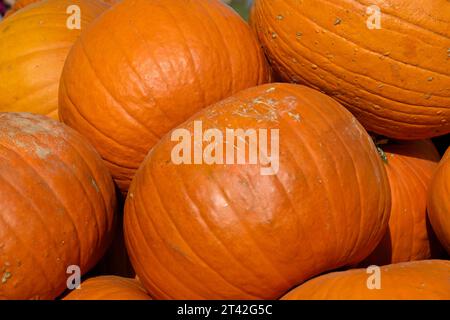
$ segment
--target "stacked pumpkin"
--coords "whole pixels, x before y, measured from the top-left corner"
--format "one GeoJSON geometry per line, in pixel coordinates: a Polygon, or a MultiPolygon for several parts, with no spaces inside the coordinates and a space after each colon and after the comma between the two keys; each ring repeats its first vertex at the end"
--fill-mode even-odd
{"type": "Polygon", "coordinates": [[[442,159],[430,139],[450,133],[450,29],[449,2],[436,0],[421,4],[394,0],[373,2],[369,9],[361,3],[342,1],[324,5],[321,1],[257,0],[253,4],[250,27],[229,6],[218,0],[131,0],[115,1],[112,7],[100,0],[41,0],[12,14],[0,24],[0,74],[1,80],[0,115],[0,209],[0,299],[53,299],[63,295],[64,299],[381,299],[450,299],[450,263],[445,257],[450,251],[450,150],[442,159]],[[370,286],[366,269],[377,271],[381,285],[370,286]],[[75,278],[87,272],[77,291],[68,281],[75,278]],[[80,29],[67,27],[67,18],[81,20],[80,29]],[[381,15],[382,29],[369,23],[375,14],[381,15]],[[80,7],[81,16],[66,10],[72,4],[80,7]],[[61,123],[39,114],[60,118],[61,123]]]}

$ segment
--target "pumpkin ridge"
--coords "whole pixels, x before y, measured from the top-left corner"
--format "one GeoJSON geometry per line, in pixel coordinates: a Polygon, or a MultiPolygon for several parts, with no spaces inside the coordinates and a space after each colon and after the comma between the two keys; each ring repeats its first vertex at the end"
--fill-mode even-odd
{"type": "MultiPolygon", "coordinates": [[[[320,107],[316,106],[316,102],[308,100],[308,104],[310,108],[316,108],[322,119],[332,130],[338,133],[334,127],[327,121],[327,117],[320,111],[320,107]]],[[[294,134],[302,143],[310,156],[313,157],[313,153],[306,143],[302,136],[296,132],[294,134]]],[[[339,139],[344,147],[347,154],[351,156],[345,142],[339,137],[339,139]]],[[[335,201],[331,202],[329,197],[327,197],[328,202],[330,208],[336,208],[335,201]]],[[[296,95],[286,87],[281,90],[282,91],[287,92],[292,95],[296,95]]],[[[317,132],[313,126],[308,126],[307,121],[302,124],[309,127],[313,132],[317,132]]],[[[320,185],[328,195],[332,193],[322,184],[320,185]]],[[[336,218],[333,214],[334,210],[330,210],[330,215],[335,222],[336,218]]],[[[314,161],[313,164],[317,169],[322,178],[323,175],[314,161]]],[[[335,228],[336,241],[334,242],[337,247],[338,242],[336,229],[335,228]]],[[[335,171],[337,175],[341,178],[341,176],[338,171],[335,165],[335,171]]],[[[362,202],[360,199],[359,202],[360,212],[362,209],[362,202]]],[[[358,193],[360,193],[360,185],[358,181],[358,193]]],[[[353,161],[352,162],[353,167],[356,171],[353,161]]],[[[356,238],[356,242],[353,247],[355,247],[355,244],[359,241],[356,238]]],[[[330,155],[330,153],[327,149],[327,154],[330,155]]],[[[294,161],[296,164],[296,160],[294,156],[294,161]]],[[[340,181],[341,186],[343,181],[340,181]]],[[[292,128],[287,128],[290,130],[292,128]]],[[[358,177],[355,178],[358,180],[358,177]]],[[[361,220],[360,223],[361,226],[361,220]]]]}
{"type": "MultiPolygon", "coordinates": [[[[41,212],[34,202],[30,199],[26,199],[27,207],[33,211],[34,211],[35,215],[38,219],[41,225],[47,234],[48,238],[56,245],[55,239],[53,238],[51,234],[45,226],[46,225],[42,217],[41,212]]],[[[49,279],[39,259],[36,259],[36,256],[30,251],[32,250],[27,250],[39,266],[45,279],[46,279],[54,291],[55,288],[52,283],[49,279]]],[[[15,193],[20,196],[21,194],[15,185],[14,185],[0,174],[0,179],[4,181],[6,185],[10,186],[11,190],[15,193]]],[[[5,219],[4,220],[0,214],[0,218],[10,231],[19,241],[19,242],[24,243],[18,236],[18,235],[8,223],[5,219]]],[[[8,148],[4,148],[9,151],[17,155],[14,151],[8,148]]],[[[6,147],[3,144],[2,147],[6,147]]]]}
{"type": "MultiPolygon", "coordinates": [[[[308,153],[309,157],[313,158],[313,152],[311,152],[312,148],[306,143],[304,137],[296,131],[289,127],[286,129],[292,131],[293,135],[299,140],[304,147],[305,151],[308,153]]],[[[287,191],[277,175],[275,176],[281,186],[282,190],[288,199],[290,204],[294,211],[296,211],[295,206],[292,200],[289,196],[287,191]]],[[[315,162],[311,163],[316,169],[318,174],[322,177],[323,175],[321,171],[315,162]]],[[[327,198],[328,209],[329,208],[335,207],[334,202],[330,202],[330,198],[327,198]]],[[[326,194],[330,194],[330,190],[329,190],[321,183],[320,186],[326,194]]],[[[293,161],[298,168],[301,169],[301,165],[297,161],[296,157],[292,157],[293,161]]],[[[332,215],[332,210],[328,210],[330,211],[330,217],[336,222],[336,217],[332,215]]],[[[280,90],[278,87],[278,90],[286,92],[294,94],[286,88],[280,90]]],[[[309,182],[305,178],[305,182],[308,187],[308,189],[313,190],[310,186],[309,182]]],[[[308,243],[310,247],[312,252],[314,251],[314,246],[312,243],[308,243]]],[[[313,126],[309,126],[312,131],[316,132],[313,126]]],[[[309,107],[316,107],[313,102],[309,107]]],[[[290,147],[286,149],[292,154],[290,147]]],[[[335,242],[336,246],[338,242],[337,236],[335,242]]],[[[335,236],[337,230],[335,228],[335,236]]],[[[306,121],[302,124],[305,125],[306,121]]],[[[312,257],[316,257],[313,254],[312,257]]],[[[328,149],[327,152],[329,154],[328,149]]]]}
{"type": "MultiPolygon", "coordinates": [[[[153,136],[159,141],[160,137],[154,133],[146,126],[142,123],[127,110],[118,99],[118,98],[114,96],[110,90],[105,84],[104,82],[97,73],[94,67],[84,44],[80,37],[80,46],[92,71],[92,73],[96,78],[98,83],[105,93],[112,98],[118,107],[123,111],[122,115],[129,119],[133,122],[138,125],[153,136]]],[[[111,34],[112,38],[114,36],[111,34]]]]}
{"type": "MultiPolygon", "coordinates": [[[[370,95],[375,96],[384,100],[391,102],[402,104],[412,108],[420,109],[424,107],[428,109],[438,108],[449,108],[446,104],[439,106],[433,105],[433,106],[413,104],[390,97],[385,96],[380,93],[376,94],[371,90],[362,87],[358,87],[357,89],[370,95]]],[[[328,70],[321,67],[322,66],[317,66],[317,68],[346,83],[349,85],[353,85],[352,82],[348,81],[345,77],[341,77],[338,73],[333,73],[328,70]]],[[[328,63],[338,68],[357,75],[363,78],[366,78],[375,82],[379,83],[380,81],[371,78],[362,74],[357,73],[350,71],[339,65],[333,62],[328,63]]],[[[412,90],[398,87],[394,85],[383,83],[384,85],[389,86],[401,90],[409,92],[421,94],[425,94],[425,92],[419,92],[412,90]]],[[[309,62],[307,63],[314,64],[311,60],[307,58],[299,52],[295,51],[291,51],[300,56],[305,60],[309,62]]],[[[363,112],[367,112],[370,116],[377,117],[384,119],[381,115],[372,114],[360,109],[355,105],[351,105],[355,108],[357,108],[363,112]]],[[[389,109],[389,111],[400,114],[404,114],[408,115],[409,112],[398,110],[389,109]]],[[[303,81],[310,86],[317,87],[309,81],[302,77],[303,81]]],[[[321,80],[317,80],[321,82],[325,81],[313,73],[309,75],[321,80]]],[[[288,42],[280,37],[277,38],[284,42],[287,46],[288,42]]],[[[438,95],[433,94],[433,96],[436,96],[440,98],[446,98],[438,95]]],[[[299,44],[303,47],[309,50],[311,50],[302,44],[299,44]]],[[[322,58],[326,59],[326,56],[318,55],[322,58]]],[[[342,98],[336,97],[340,101],[342,101],[342,98]]],[[[390,117],[385,119],[393,121],[390,117]]],[[[406,121],[401,121],[398,123],[403,123],[406,121]]],[[[427,125],[417,124],[418,125],[426,126],[427,125]]],[[[343,103],[348,104],[346,101],[343,103]]],[[[300,77],[297,74],[296,77],[300,77]]]]}
{"type": "MultiPolygon", "coordinates": [[[[163,81],[166,85],[166,89],[168,81],[166,76],[162,69],[160,64],[158,63],[159,61],[155,58],[153,54],[153,50],[149,49],[147,49],[147,52],[149,52],[148,57],[151,58],[154,63],[157,67],[159,71],[159,75],[163,78],[163,81]]],[[[145,38],[141,33],[136,25],[132,24],[134,20],[131,20],[130,26],[132,31],[141,39],[142,44],[143,44],[148,48],[149,47],[147,42],[145,38]]],[[[164,109],[160,107],[158,103],[154,102],[154,98],[152,98],[153,106],[153,107],[157,108],[159,112],[172,122],[174,122],[174,121],[164,109]]],[[[146,88],[149,89],[148,86],[144,80],[143,83],[144,83],[146,88]]],[[[147,91],[152,92],[152,89],[147,91]]]]}
{"type": "Polygon", "coordinates": [[[50,47],[46,46],[45,48],[39,48],[35,50],[28,52],[24,54],[15,56],[10,59],[4,60],[0,60],[0,64],[7,64],[13,62],[20,61],[20,59],[27,58],[32,55],[38,54],[45,53],[49,51],[65,49],[66,50],[70,47],[70,43],[62,41],[59,43],[64,45],[55,45],[54,47],[50,47]]]}
{"type": "MultiPolygon", "coordinates": [[[[377,52],[365,47],[362,43],[358,43],[332,31],[331,29],[328,29],[323,26],[316,23],[310,18],[305,15],[301,15],[295,10],[291,11],[298,16],[303,18],[308,21],[317,28],[320,28],[328,33],[333,35],[342,40],[347,42],[353,46],[360,48],[374,55],[378,56],[383,55],[383,52],[377,52]]],[[[443,73],[443,72],[413,65],[413,64],[402,61],[395,59],[390,56],[385,56],[385,59],[390,60],[396,63],[403,64],[406,66],[419,69],[420,71],[431,72],[446,77],[450,78],[450,74],[443,73]]],[[[354,72],[349,71],[349,70],[342,67],[346,71],[363,77],[365,75],[354,72]]],[[[390,85],[403,90],[408,91],[416,92],[412,90],[411,89],[401,88],[391,84],[390,85]]],[[[283,3],[285,3],[293,9],[296,9],[287,1],[283,3]]],[[[306,47],[309,51],[314,52],[311,48],[306,47]]],[[[319,54],[322,57],[326,58],[327,57],[319,54]]],[[[418,92],[424,94],[428,92],[426,92],[418,92]]],[[[333,63],[332,61],[328,63],[333,63]]],[[[374,79],[378,81],[380,80],[374,79]]]]}
{"type": "MultiPolygon", "coordinates": [[[[122,148],[126,148],[127,149],[135,152],[139,152],[140,151],[126,145],[121,144],[112,138],[112,137],[105,134],[97,128],[89,121],[87,119],[78,109],[79,108],[75,108],[75,105],[72,99],[67,91],[67,89],[66,88],[63,92],[63,93],[67,98],[72,106],[73,106],[72,110],[76,110],[76,111],[81,118],[89,125],[89,127],[93,128],[105,138],[113,142],[117,145],[122,148]]],[[[108,159],[108,161],[115,163],[113,161],[108,159]]],[[[65,89],[66,85],[64,85],[65,89]]],[[[104,159],[104,157],[101,158],[104,159]]],[[[115,164],[118,165],[120,164],[115,164]]]]}
{"type": "MultiPolygon", "coordinates": [[[[247,266],[243,264],[227,246],[223,240],[219,236],[211,227],[211,223],[209,223],[202,211],[197,204],[198,201],[195,201],[189,193],[180,175],[175,168],[174,173],[179,177],[181,185],[187,198],[191,204],[191,206],[195,208],[195,211],[197,211],[198,217],[202,220],[210,234],[214,235],[213,236],[228,255],[244,270],[253,277],[257,278],[257,275],[247,266]]],[[[229,285],[234,288],[248,295],[253,298],[259,299],[263,299],[263,297],[250,292],[238,286],[232,284],[226,277],[210,266],[210,264],[205,262],[209,269],[213,270],[216,273],[229,285]]],[[[217,188],[220,188],[216,180],[211,176],[212,181],[213,181],[217,188]]],[[[205,259],[204,259],[197,255],[193,248],[192,250],[203,263],[205,259]]],[[[240,224],[243,225],[243,224],[240,220],[240,224]]],[[[226,195],[222,193],[226,198],[226,195]]],[[[234,208],[232,211],[234,212],[234,208]]],[[[153,186],[157,187],[156,185],[153,186]]]]}
{"type": "MultiPolygon", "coordinates": [[[[89,173],[91,179],[96,179],[93,181],[97,181],[92,168],[82,155],[79,150],[77,146],[74,145],[62,136],[61,139],[75,151],[77,155],[80,160],[84,165],[83,167],[85,167],[89,173]]],[[[101,239],[100,230],[100,226],[99,221],[97,216],[95,206],[90,197],[88,197],[89,194],[88,190],[86,190],[84,185],[77,175],[73,174],[75,178],[79,183],[84,194],[90,199],[89,202],[94,213],[93,216],[95,216],[96,227],[98,239],[101,239]]],[[[104,197],[104,190],[100,190],[101,186],[97,186],[99,189],[98,195],[99,194],[102,201],[104,211],[107,211],[108,207],[106,200],[104,197]]],[[[109,221],[107,216],[106,226],[111,222],[111,226],[114,222],[114,216],[112,221],[109,221]]],[[[71,169],[67,165],[63,164],[66,168],[71,169]]],[[[71,172],[73,170],[68,170],[71,172]]]]}
{"type": "MultiPolygon", "coordinates": [[[[111,33],[111,36],[116,40],[117,46],[122,53],[124,58],[127,60],[127,64],[132,71],[140,82],[141,82],[142,87],[138,89],[142,92],[142,96],[146,96],[145,92],[153,92],[148,86],[146,82],[138,72],[132,62],[127,55],[126,51],[122,45],[119,45],[120,42],[118,37],[111,33]]],[[[159,141],[161,138],[161,134],[157,133],[152,130],[150,126],[146,125],[138,120],[134,113],[132,114],[126,107],[126,101],[123,105],[119,100],[119,98],[114,97],[111,91],[105,88],[108,92],[124,111],[128,114],[140,125],[145,128],[148,133],[153,137],[155,141],[159,141]]],[[[159,70],[159,74],[167,83],[167,79],[162,75],[164,74],[157,60],[153,56],[153,55],[150,49],[148,55],[153,61],[155,66],[157,66],[159,70]]],[[[132,22],[130,22],[130,26],[133,31],[137,36],[141,38],[141,43],[146,44],[142,36],[132,22]]],[[[165,112],[155,103],[152,97],[152,106],[156,108],[170,121],[172,121],[166,112],[165,112]]],[[[96,76],[101,83],[101,81],[94,69],[93,72],[96,76]]]]}
{"type": "MultiPolygon", "coordinates": [[[[152,289],[152,290],[156,290],[163,294],[165,297],[170,298],[170,295],[165,292],[162,288],[158,288],[152,279],[145,277],[145,281],[151,285],[152,289]]],[[[137,217],[135,214],[135,206],[134,202],[130,205],[134,207],[133,208],[128,216],[132,215],[134,217],[132,218],[128,218],[128,222],[129,221],[135,226],[142,230],[139,225],[137,221],[137,217]],[[130,221],[134,221],[134,223],[132,222],[130,221]]],[[[137,238],[136,233],[126,232],[124,232],[124,236],[125,240],[126,243],[130,243],[132,241],[130,237],[134,236],[136,240],[137,238]]],[[[141,268],[143,266],[139,259],[134,259],[132,255],[130,255],[130,259],[132,262],[133,266],[137,266],[138,264],[141,268]]],[[[148,246],[146,238],[141,234],[143,241],[140,241],[140,243],[145,243],[146,247],[150,249],[150,247],[148,246]]],[[[162,266],[163,266],[159,259],[155,257],[156,262],[162,266]]],[[[167,273],[173,278],[175,278],[175,276],[171,274],[166,270],[167,273]]],[[[129,226],[126,226],[125,229],[129,229],[129,226]]],[[[151,252],[154,256],[153,252],[149,251],[151,252]]],[[[153,225],[152,228],[154,228],[153,225]]]]}
{"type": "MultiPolygon", "coordinates": [[[[77,226],[73,218],[69,213],[69,211],[64,203],[60,198],[59,196],[50,185],[44,178],[36,168],[27,161],[18,153],[14,150],[9,148],[6,149],[10,150],[20,159],[35,173],[35,177],[39,178],[39,180],[43,182],[43,184],[50,193],[54,195],[54,200],[59,203],[59,204],[64,211],[71,222],[73,226],[77,239],[76,240],[79,244],[80,242],[78,257],[78,261],[81,262],[81,242],[77,226]]],[[[56,157],[55,153],[53,155],[56,157]]],[[[58,156],[57,158],[60,160],[58,156]]]]}
{"type": "MultiPolygon", "coordinates": [[[[192,74],[194,75],[200,89],[200,92],[202,92],[202,103],[203,107],[207,107],[206,98],[204,87],[204,85],[201,80],[196,70],[197,64],[195,61],[194,56],[190,47],[185,44],[188,43],[187,38],[185,34],[178,24],[176,18],[171,12],[169,7],[164,6],[162,2],[158,4],[166,11],[173,22],[173,24],[176,28],[183,41],[179,42],[183,44],[183,49],[186,55],[190,61],[189,65],[190,65],[192,70],[192,74]]],[[[197,3],[201,3],[200,1],[197,3]]]]}
{"type": "MultiPolygon", "coordinates": [[[[231,200],[229,202],[229,197],[226,193],[222,186],[216,180],[212,174],[211,176],[212,180],[220,192],[224,197],[224,199],[228,200],[227,202],[236,219],[243,228],[248,239],[255,245],[256,249],[260,252],[260,256],[267,262],[270,267],[279,277],[282,281],[288,284],[290,283],[289,279],[283,276],[279,270],[279,268],[276,268],[273,261],[269,258],[267,254],[265,254],[261,248],[260,244],[251,236],[251,232],[249,232],[247,224],[236,214],[236,210],[233,205],[231,200]]],[[[287,195],[287,192],[284,186],[279,179],[278,175],[274,175],[274,179],[279,182],[282,187],[284,193],[287,195]]]]}
{"type": "MultiPolygon", "coordinates": [[[[332,65],[338,69],[342,69],[346,72],[368,80],[373,80],[374,83],[381,83],[385,86],[388,86],[403,91],[421,95],[422,96],[430,92],[423,92],[407,88],[403,88],[397,85],[384,82],[381,80],[375,79],[364,74],[353,71],[328,59],[326,56],[321,54],[317,51],[304,45],[303,43],[297,42],[298,45],[308,50],[311,54],[315,55],[324,60],[326,60],[329,65],[332,65]]],[[[398,100],[396,98],[388,97],[380,93],[376,94],[371,90],[359,86],[358,89],[369,94],[375,95],[380,98],[418,108],[422,106],[415,104],[410,104],[404,101],[398,100]]],[[[334,73],[318,65],[317,68],[350,85],[354,84],[345,78],[347,77],[341,77],[339,73],[334,73]]],[[[310,64],[314,64],[312,61],[300,52],[292,50],[287,46],[289,50],[299,56],[310,64]]],[[[431,70],[420,68],[421,71],[433,72],[446,77],[450,78],[450,74],[445,74],[431,70]]],[[[432,108],[448,108],[447,104],[443,104],[442,106],[423,106],[429,109],[432,108]]],[[[432,95],[441,98],[448,99],[448,97],[437,94],[433,92],[432,95]]],[[[281,37],[276,38],[287,45],[290,43],[281,37]]],[[[361,48],[372,53],[377,54],[377,56],[382,55],[382,53],[376,53],[362,47],[361,48]]],[[[403,113],[408,114],[408,112],[402,112],[398,110],[389,110],[392,112],[403,113]]],[[[336,34],[329,30],[317,25],[331,34],[336,34]]],[[[403,62],[401,62],[411,67],[419,67],[403,62]]],[[[351,44],[357,46],[359,44],[353,43],[351,44]]],[[[304,81],[310,85],[310,81],[304,81]]],[[[322,78],[318,81],[324,81],[322,78]]],[[[275,29],[272,24],[272,29],[275,29]]],[[[347,40],[346,38],[342,37],[343,39],[347,40]]],[[[390,58],[389,56],[384,58],[390,58]]],[[[313,75],[317,78],[317,76],[313,75]]]]}
{"type": "MultiPolygon", "coordinates": [[[[384,8],[383,14],[390,16],[397,19],[403,23],[407,24],[408,25],[431,33],[437,36],[440,36],[446,39],[446,40],[449,39],[449,36],[445,34],[442,34],[434,30],[431,30],[423,26],[412,23],[399,16],[395,15],[394,14],[390,12],[388,8],[384,8]],[[385,10],[388,9],[387,11],[385,10]]],[[[366,7],[367,5],[357,0],[352,0],[360,5],[366,7]]],[[[330,3],[332,2],[325,0],[324,0],[323,1],[330,3]]],[[[429,45],[431,44],[425,43],[429,45]]]]}
{"type": "MultiPolygon", "coordinates": [[[[144,236],[144,242],[149,250],[149,252],[153,253],[154,258],[161,266],[177,283],[183,287],[189,292],[195,295],[196,293],[186,284],[182,281],[180,281],[177,275],[166,267],[165,263],[162,262],[158,255],[154,252],[152,248],[149,244],[147,238],[144,236]]],[[[168,245],[164,239],[160,234],[153,220],[146,210],[146,207],[143,207],[143,204],[141,204],[142,208],[147,214],[142,217],[147,217],[147,221],[150,226],[154,229],[156,234],[165,247],[168,247],[168,245]]],[[[158,201],[161,203],[161,207],[166,213],[168,217],[167,210],[163,204],[158,191],[156,189],[156,193],[158,197],[158,201]]],[[[141,230],[141,234],[144,235],[142,228],[141,227],[140,223],[136,223],[137,227],[141,230]]],[[[150,176],[149,178],[154,186],[153,178],[150,176]]],[[[181,235],[179,235],[183,242],[185,242],[181,235]]],[[[178,230],[174,225],[175,230],[179,234],[178,230]]],[[[172,220],[171,218],[167,217],[168,220],[172,220]]],[[[203,288],[202,282],[199,283],[203,288]]],[[[137,189],[133,192],[139,192],[137,189]]],[[[216,272],[212,268],[211,271],[216,272]]],[[[207,292],[209,290],[206,288],[207,292]]],[[[137,214],[136,217],[137,219],[137,214]]]]}
{"type": "Polygon", "coordinates": [[[33,91],[28,92],[28,95],[24,96],[19,99],[12,102],[8,104],[2,104],[2,106],[9,107],[10,107],[17,104],[17,103],[30,98],[39,93],[40,93],[46,89],[50,88],[52,86],[57,86],[58,84],[53,83],[49,83],[40,88],[32,90],[33,91]]]}
{"type": "MultiPolygon", "coordinates": [[[[164,203],[163,199],[156,183],[155,182],[155,178],[152,170],[149,170],[150,175],[149,178],[155,189],[156,194],[161,204],[161,207],[180,238],[195,256],[197,261],[204,265],[225,282],[232,287],[236,289],[249,295],[254,296],[254,295],[241,288],[234,285],[220,273],[201,257],[195,249],[186,241],[185,236],[181,232],[179,227],[172,215],[169,212],[164,203]]],[[[222,242],[209,226],[209,225],[206,221],[205,217],[201,214],[201,210],[195,205],[195,201],[193,203],[199,213],[199,216],[204,222],[207,225],[210,232],[214,234],[216,238],[222,243],[222,242]]],[[[198,279],[194,276],[192,277],[201,283],[201,279],[198,279]]],[[[224,248],[228,250],[224,244],[224,248]]],[[[204,287],[208,292],[208,288],[204,287]]],[[[154,225],[155,229],[157,227],[154,225]]],[[[162,237],[160,238],[164,241],[162,237]]],[[[230,251],[231,256],[233,256],[230,251]]]]}
{"type": "MultiPolygon", "coordinates": [[[[207,18],[211,21],[220,36],[221,41],[226,49],[226,55],[228,56],[228,60],[229,64],[230,74],[234,74],[233,62],[232,61],[229,46],[228,48],[228,43],[224,40],[225,38],[223,35],[222,30],[217,24],[215,20],[213,19],[209,13],[208,9],[203,6],[201,1],[198,2],[199,5],[203,10],[206,14],[207,18]]],[[[231,80],[231,92],[234,93],[235,91],[235,84],[234,77],[232,77],[231,80]]]]}
{"type": "MultiPolygon", "coordinates": [[[[356,174],[356,179],[358,187],[358,191],[360,196],[361,184],[361,180],[358,176],[358,170],[356,170],[354,159],[349,151],[347,143],[343,140],[336,128],[330,124],[330,129],[337,133],[336,135],[341,142],[345,150],[352,160],[351,163],[353,167],[356,174]]],[[[356,248],[360,238],[361,232],[359,232],[358,235],[356,242],[352,247],[352,250],[348,256],[352,256],[356,248]]],[[[323,120],[329,124],[328,117],[324,114],[320,108],[317,108],[318,112],[322,115],[323,120]]],[[[363,207],[364,201],[358,196],[359,201],[360,213],[363,211],[364,205],[363,207]]],[[[352,119],[354,120],[358,127],[360,132],[365,130],[359,125],[359,123],[353,115],[351,115],[352,119]]],[[[371,162],[372,166],[376,166],[372,159],[369,155],[366,149],[363,148],[365,155],[367,155],[371,162]]],[[[360,219],[359,227],[359,231],[364,223],[360,219]]],[[[377,232],[372,232],[372,234],[377,234],[377,232]]],[[[346,109],[345,112],[349,113],[346,109]]],[[[372,239],[368,239],[369,242],[372,239]]],[[[360,215],[360,217],[364,215],[360,215]]]]}
{"type": "MultiPolygon", "coordinates": [[[[43,278],[45,278],[52,288],[53,289],[55,288],[49,279],[46,271],[42,265],[41,260],[36,258],[36,256],[32,250],[29,250],[27,246],[23,245],[22,247],[26,249],[29,254],[29,255],[35,262],[35,266],[37,265],[43,276],[43,278]]],[[[12,234],[20,243],[24,244],[24,242],[19,236],[17,232],[15,232],[13,227],[9,224],[7,220],[2,217],[2,215],[0,215],[0,221],[2,221],[4,226],[6,226],[6,228],[10,230],[10,234],[12,234]]]]}

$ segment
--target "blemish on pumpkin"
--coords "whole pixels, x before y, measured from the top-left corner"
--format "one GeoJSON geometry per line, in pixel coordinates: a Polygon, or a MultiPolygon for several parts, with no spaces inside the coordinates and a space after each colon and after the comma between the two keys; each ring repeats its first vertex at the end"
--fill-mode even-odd
{"type": "Polygon", "coordinates": [[[283,20],[284,18],[281,14],[277,16],[276,19],[279,20],[283,20]]]}
{"type": "Polygon", "coordinates": [[[91,177],[91,183],[95,189],[97,193],[100,193],[100,191],[94,179],[91,177]]]}
{"type": "Polygon", "coordinates": [[[315,70],[316,69],[319,67],[315,64],[313,64],[312,63],[311,68],[315,70]]]}
{"type": "Polygon", "coordinates": [[[267,93],[274,92],[276,88],[274,87],[272,87],[266,90],[267,93]]]}
{"type": "Polygon", "coordinates": [[[273,31],[271,35],[272,39],[276,39],[278,35],[276,35],[278,34],[274,32],[273,31]]]}
{"type": "Polygon", "coordinates": [[[433,81],[434,78],[433,77],[429,77],[428,79],[427,77],[427,81],[433,81]]]}
{"type": "Polygon", "coordinates": [[[129,196],[132,200],[134,198],[134,194],[133,193],[129,193],[129,196]]]}
{"type": "Polygon", "coordinates": [[[298,122],[302,119],[301,118],[299,114],[297,113],[293,113],[289,111],[288,114],[292,119],[298,122]]]}
{"type": "Polygon", "coordinates": [[[296,38],[299,39],[302,37],[302,33],[301,32],[297,32],[296,34],[296,38]]]}
{"type": "Polygon", "coordinates": [[[8,280],[9,279],[13,276],[12,275],[10,272],[6,271],[3,274],[1,282],[3,284],[5,284],[8,280]]]}
{"type": "Polygon", "coordinates": [[[35,152],[37,156],[41,159],[45,159],[51,154],[51,150],[49,149],[44,148],[40,146],[36,145],[35,148],[35,152]]]}
{"type": "Polygon", "coordinates": [[[431,93],[428,93],[424,94],[423,98],[424,96],[424,99],[429,100],[431,97],[432,96],[431,93]]]}
{"type": "Polygon", "coordinates": [[[338,25],[342,23],[342,20],[340,18],[336,18],[335,23],[334,21],[334,25],[338,25]]]}

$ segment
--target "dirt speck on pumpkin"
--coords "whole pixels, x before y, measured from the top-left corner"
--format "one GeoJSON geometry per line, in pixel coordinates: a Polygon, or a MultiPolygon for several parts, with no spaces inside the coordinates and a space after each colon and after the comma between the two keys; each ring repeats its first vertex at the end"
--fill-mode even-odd
{"type": "Polygon", "coordinates": [[[6,271],[3,274],[2,278],[1,283],[4,284],[12,277],[12,274],[10,272],[6,271]]]}

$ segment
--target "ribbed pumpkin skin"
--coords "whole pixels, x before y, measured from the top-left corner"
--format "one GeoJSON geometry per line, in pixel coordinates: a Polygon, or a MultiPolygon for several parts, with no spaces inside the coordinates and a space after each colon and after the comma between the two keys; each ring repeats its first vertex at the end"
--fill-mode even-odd
{"type": "MultiPolygon", "coordinates": [[[[27,7],[28,5],[33,4],[44,0],[17,0],[14,5],[10,10],[8,10],[5,16],[6,17],[7,17],[21,9],[27,7]]],[[[122,0],[98,0],[105,3],[113,5],[113,4],[117,3],[122,0]]]]}
{"type": "Polygon", "coordinates": [[[440,157],[432,142],[428,140],[421,140],[408,142],[392,142],[382,148],[388,158],[385,166],[390,184],[392,205],[388,231],[378,246],[365,262],[369,265],[381,265],[418,260],[428,259],[432,257],[432,253],[439,251],[427,219],[427,196],[432,177],[437,167],[440,157]]]}
{"type": "Polygon", "coordinates": [[[85,280],[81,284],[81,289],[72,290],[68,295],[64,297],[64,300],[151,300],[151,297],[146,294],[145,290],[139,282],[138,280],[134,279],[115,276],[100,276],[85,280]]]}
{"type": "Polygon", "coordinates": [[[45,0],[24,9],[9,17],[0,23],[0,93],[0,112],[29,112],[47,115],[56,119],[58,106],[58,86],[64,62],[71,47],[80,34],[80,30],[71,30],[66,27],[66,22],[70,15],[65,12],[70,5],[78,5],[81,10],[81,27],[82,31],[96,17],[109,7],[100,1],[94,0],[45,0]]]}
{"type": "Polygon", "coordinates": [[[279,129],[280,166],[277,175],[262,176],[260,172],[261,165],[175,165],[171,160],[171,151],[175,144],[167,135],[151,151],[135,176],[126,201],[124,222],[126,242],[131,261],[142,283],[153,298],[170,299],[276,299],[292,287],[321,272],[361,261],[375,248],[386,230],[389,217],[390,192],[383,165],[369,136],[355,118],[334,100],[310,88],[289,84],[269,84],[245,90],[206,109],[179,127],[193,131],[193,120],[203,121],[203,129],[216,128],[222,131],[226,128],[279,129]]]}
{"type": "Polygon", "coordinates": [[[340,272],[335,272],[315,278],[294,289],[281,299],[288,300],[450,300],[450,261],[444,260],[423,260],[421,261],[407,262],[389,265],[381,267],[381,289],[368,289],[367,283],[368,279],[374,272],[368,273],[366,269],[356,269],[340,272]]]}
{"type": "Polygon", "coordinates": [[[114,186],[110,175],[97,153],[78,133],[56,121],[40,115],[33,115],[26,113],[0,113],[0,279],[0,299],[54,299],[66,289],[66,281],[69,276],[66,272],[68,265],[78,265],[84,274],[100,259],[110,242],[114,223],[114,213],[116,204],[114,186]]]}
{"type": "Polygon", "coordinates": [[[434,176],[432,182],[429,192],[428,201],[428,212],[430,221],[435,232],[441,243],[450,255],[450,147],[444,155],[434,176]]]}
{"type": "Polygon", "coordinates": [[[187,119],[198,110],[242,90],[268,81],[269,73],[263,52],[247,24],[230,8],[218,0],[181,1],[177,0],[156,1],[136,0],[126,0],[117,5],[96,21],[74,46],[66,62],[60,86],[60,116],[64,122],[89,138],[105,160],[121,190],[126,191],[133,175],[149,150],[166,133],[187,119]]]}
{"type": "Polygon", "coordinates": [[[413,1],[401,0],[367,0],[355,1],[339,0],[335,1],[321,0],[298,1],[294,0],[255,0],[251,16],[252,24],[275,70],[285,80],[308,85],[321,90],[338,100],[351,111],[368,130],[387,136],[400,139],[423,139],[450,133],[450,2],[446,0],[413,1]],[[366,24],[370,17],[365,11],[372,5],[377,5],[381,10],[381,29],[369,29],[366,24]]]}

